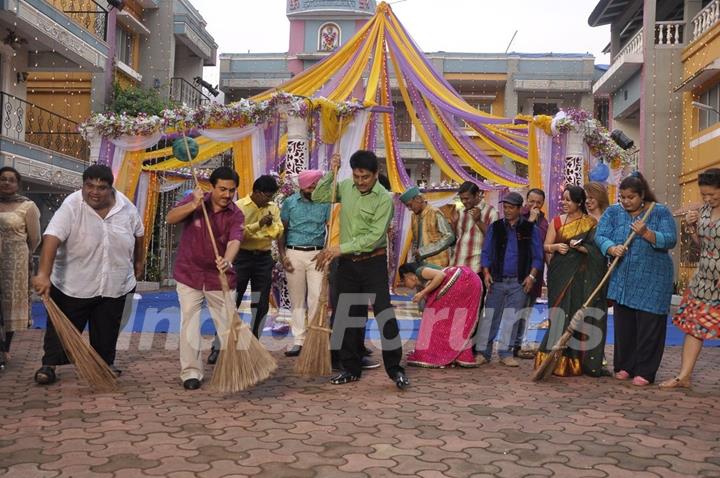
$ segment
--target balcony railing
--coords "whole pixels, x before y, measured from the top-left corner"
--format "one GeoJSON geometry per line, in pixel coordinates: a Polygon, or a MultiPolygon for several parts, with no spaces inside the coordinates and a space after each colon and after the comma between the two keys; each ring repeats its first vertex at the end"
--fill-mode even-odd
{"type": "Polygon", "coordinates": [[[190,107],[197,107],[207,103],[211,102],[211,98],[206,95],[198,88],[184,79],[179,77],[172,77],[170,84],[170,97],[171,101],[184,104],[190,107]]]}
{"type": "Polygon", "coordinates": [[[89,145],[82,137],[78,131],[78,123],[21,99],[3,92],[0,95],[0,131],[2,136],[32,144],[75,158],[85,163],[89,163],[89,145]]]}
{"type": "Polygon", "coordinates": [[[642,53],[643,43],[643,31],[641,30],[635,34],[617,54],[613,59],[613,61],[618,58],[622,56],[627,54],[638,53],[642,53]]]}
{"type": "Polygon", "coordinates": [[[656,22],[655,31],[655,44],[663,46],[678,46],[684,44],[685,28],[685,21],[668,21],[666,22],[656,22]]]}
{"type": "Polygon", "coordinates": [[[107,22],[108,12],[106,8],[94,0],[48,0],[54,7],[64,13],[83,28],[104,41],[107,40],[107,22]]]}
{"type": "Polygon", "coordinates": [[[713,0],[694,17],[691,23],[692,27],[693,40],[697,39],[714,26],[720,19],[720,0],[713,0]]]}

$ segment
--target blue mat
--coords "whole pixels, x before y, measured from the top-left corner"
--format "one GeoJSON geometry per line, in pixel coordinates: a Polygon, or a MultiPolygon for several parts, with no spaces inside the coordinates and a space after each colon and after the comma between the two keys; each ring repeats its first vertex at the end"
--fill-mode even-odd
{"type": "MultiPolygon", "coordinates": [[[[136,303],[134,312],[123,325],[122,331],[127,332],[179,333],[180,325],[179,305],[175,291],[160,291],[158,292],[144,292],[136,303]]],[[[546,330],[532,328],[533,324],[539,324],[547,317],[547,306],[543,304],[537,304],[531,317],[531,327],[528,333],[528,341],[540,342],[546,330]]],[[[401,337],[405,340],[416,338],[420,323],[419,319],[408,319],[398,320],[401,337]]],[[[44,329],[47,323],[47,314],[41,302],[33,303],[32,314],[35,328],[44,329]]],[[[672,318],[668,317],[668,325],[666,341],[666,345],[681,345],[684,339],[684,334],[671,323],[672,318]]],[[[214,325],[207,309],[205,307],[201,314],[201,333],[205,335],[211,335],[215,333],[214,325]]],[[[379,340],[379,332],[375,321],[371,319],[368,323],[367,332],[368,339],[379,340]]],[[[614,335],[612,315],[608,321],[607,344],[613,344],[614,335]]],[[[410,299],[406,296],[391,296],[394,303],[407,303],[410,299]]],[[[720,340],[706,341],[705,346],[720,346],[720,340]]],[[[242,319],[249,323],[250,315],[246,313],[241,313],[242,319]]],[[[266,331],[264,335],[270,335],[270,331],[266,331]]]]}

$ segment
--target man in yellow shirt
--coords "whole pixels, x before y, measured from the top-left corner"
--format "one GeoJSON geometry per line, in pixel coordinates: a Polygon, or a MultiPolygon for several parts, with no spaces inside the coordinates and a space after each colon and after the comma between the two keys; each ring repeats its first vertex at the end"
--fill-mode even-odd
{"type": "MultiPolygon", "coordinates": [[[[239,306],[249,282],[251,289],[251,312],[253,333],[257,338],[261,334],[269,307],[269,298],[272,282],[272,272],[275,262],[272,257],[271,251],[272,241],[278,239],[284,231],[278,207],[272,200],[279,188],[275,178],[269,175],[262,175],[255,180],[252,193],[236,202],[244,216],[245,223],[244,237],[240,245],[240,249],[233,264],[237,279],[237,306],[239,306]]],[[[219,341],[217,336],[207,363],[215,363],[218,357],[219,341]]]]}

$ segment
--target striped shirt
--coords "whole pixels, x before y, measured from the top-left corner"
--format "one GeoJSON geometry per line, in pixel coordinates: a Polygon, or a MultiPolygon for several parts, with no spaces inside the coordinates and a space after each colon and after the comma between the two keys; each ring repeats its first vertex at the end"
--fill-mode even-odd
{"type": "MultiPolygon", "coordinates": [[[[475,222],[472,216],[465,209],[459,212],[459,219],[456,226],[456,235],[457,241],[453,261],[455,266],[466,266],[479,273],[481,269],[481,258],[484,235],[480,228],[475,222]]],[[[480,210],[483,223],[489,227],[492,223],[499,219],[499,215],[496,209],[483,200],[477,206],[480,210]]]]}

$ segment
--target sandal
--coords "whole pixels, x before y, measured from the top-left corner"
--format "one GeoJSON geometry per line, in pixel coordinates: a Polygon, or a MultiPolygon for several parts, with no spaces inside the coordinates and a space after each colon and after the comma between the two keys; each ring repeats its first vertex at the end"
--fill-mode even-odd
{"type": "Polygon", "coordinates": [[[665,381],[659,384],[658,387],[662,389],[683,388],[687,388],[687,389],[691,388],[691,383],[689,379],[680,379],[678,376],[673,378],[665,381]]]}
{"type": "Polygon", "coordinates": [[[40,385],[46,385],[54,383],[56,380],[56,376],[54,368],[47,366],[41,366],[36,372],[34,378],[35,382],[40,385]]]}

